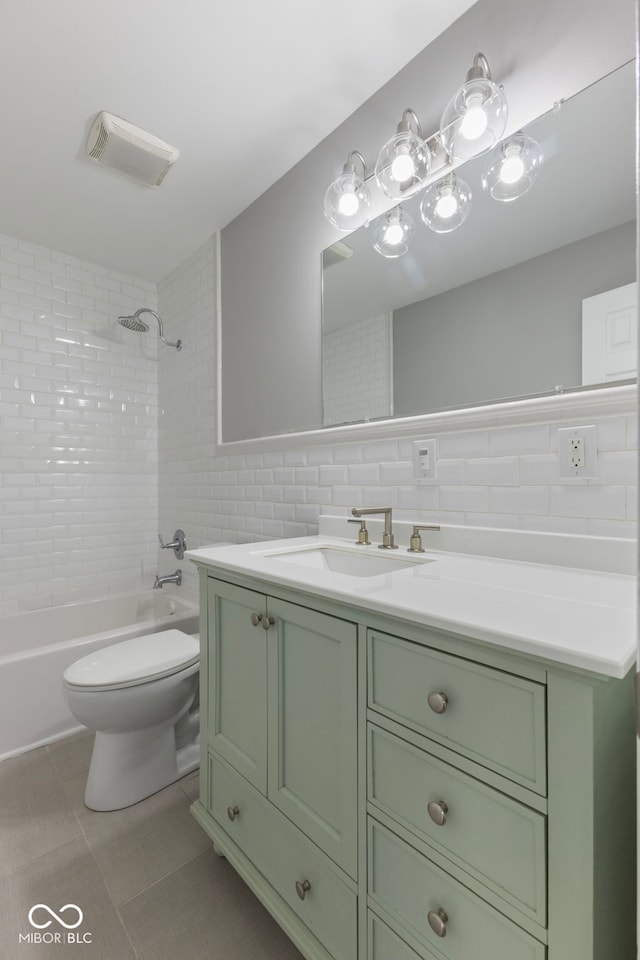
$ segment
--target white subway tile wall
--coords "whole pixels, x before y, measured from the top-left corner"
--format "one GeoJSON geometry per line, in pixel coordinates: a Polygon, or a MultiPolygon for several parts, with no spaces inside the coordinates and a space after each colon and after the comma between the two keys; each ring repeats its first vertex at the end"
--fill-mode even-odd
{"type": "Polygon", "coordinates": [[[388,313],[325,332],[322,339],[323,361],[323,420],[326,425],[339,424],[355,420],[388,417],[392,412],[390,355],[391,319],[388,313]]]}
{"type": "Polygon", "coordinates": [[[0,615],[133,589],[149,580],[156,555],[153,542],[157,505],[157,370],[155,337],[141,337],[118,326],[117,316],[143,306],[156,307],[155,285],[10,236],[0,235],[0,615]]]}
{"type": "Polygon", "coordinates": [[[158,285],[158,306],[169,340],[183,339],[182,352],[159,344],[156,332],[138,336],[117,326],[116,316],[144,305],[156,308],[155,286],[12,238],[0,236],[0,424],[2,447],[0,498],[0,614],[150,585],[154,574],[184,570],[183,596],[197,600],[197,578],[192,564],[158,548],[156,533],[169,539],[178,526],[185,530],[190,547],[221,541],[247,541],[315,534],[320,513],[343,514],[346,522],[351,505],[392,505],[398,519],[634,538],[637,513],[637,413],[634,399],[623,412],[589,419],[598,425],[598,480],[580,483],[559,480],[557,457],[557,421],[499,425],[495,414],[472,430],[425,432],[437,438],[438,474],[435,483],[413,479],[413,435],[376,437],[372,429],[366,441],[305,443],[303,438],[282,438],[282,448],[216,455],[216,238],[212,238],[158,285]]]}

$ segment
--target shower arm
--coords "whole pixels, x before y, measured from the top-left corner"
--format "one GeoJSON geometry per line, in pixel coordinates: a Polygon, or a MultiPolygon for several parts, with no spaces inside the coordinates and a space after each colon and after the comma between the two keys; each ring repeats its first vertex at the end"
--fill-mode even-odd
{"type": "Polygon", "coordinates": [[[163,331],[163,326],[161,318],[156,312],[149,308],[141,308],[135,312],[135,316],[139,318],[142,313],[150,313],[157,320],[159,327],[159,334],[160,338],[165,345],[176,348],[179,352],[182,348],[182,342],[179,338],[176,342],[169,342],[165,337],[163,331]]]}

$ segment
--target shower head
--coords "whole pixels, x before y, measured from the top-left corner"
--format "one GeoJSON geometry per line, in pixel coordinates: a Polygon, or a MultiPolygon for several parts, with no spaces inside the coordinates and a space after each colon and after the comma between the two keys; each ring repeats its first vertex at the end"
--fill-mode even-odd
{"type": "Polygon", "coordinates": [[[157,320],[159,328],[159,335],[162,342],[169,346],[174,347],[179,351],[182,349],[182,342],[179,338],[176,342],[169,342],[164,338],[162,320],[156,312],[148,308],[141,308],[132,315],[119,316],[118,321],[122,326],[132,331],[141,333],[149,331],[149,325],[141,319],[141,314],[145,313],[149,313],[157,320]]]}
{"type": "Polygon", "coordinates": [[[140,319],[136,313],[135,315],[125,316],[119,316],[118,321],[122,326],[132,331],[141,333],[149,331],[149,325],[140,319]]]}

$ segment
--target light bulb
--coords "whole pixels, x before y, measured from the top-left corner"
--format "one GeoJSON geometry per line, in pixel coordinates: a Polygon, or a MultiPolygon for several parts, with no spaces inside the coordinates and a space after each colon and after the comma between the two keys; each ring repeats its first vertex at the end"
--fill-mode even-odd
{"type": "Polygon", "coordinates": [[[377,222],[373,233],[372,244],[377,253],[388,259],[395,259],[406,253],[409,247],[414,230],[414,224],[412,219],[402,207],[397,207],[389,212],[377,222]]]}
{"type": "Polygon", "coordinates": [[[454,174],[450,174],[443,180],[433,183],[425,190],[420,205],[420,214],[424,223],[433,231],[437,233],[450,233],[463,224],[469,214],[471,206],[471,191],[467,184],[454,174]]]}
{"type": "Polygon", "coordinates": [[[442,219],[446,220],[452,217],[458,209],[458,202],[456,198],[452,193],[450,188],[447,188],[439,198],[435,206],[435,214],[442,219]]]}
{"type": "Polygon", "coordinates": [[[413,110],[407,107],[404,111],[396,133],[380,150],[375,167],[375,178],[380,189],[386,196],[396,199],[408,197],[420,190],[430,170],[431,156],[429,147],[422,137],[419,121],[413,110]]]}
{"type": "Polygon", "coordinates": [[[341,195],[338,202],[338,207],[339,211],[343,216],[348,217],[354,216],[358,211],[360,204],[357,195],[353,192],[349,192],[341,195]]]}
{"type": "Polygon", "coordinates": [[[334,227],[345,232],[350,232],[363,225],[368,224],[371,208],[369,190],[365,181],[366,167],[364,159],[358,151],[351,151],[347,162],[344,167],[341,175],[332,182],[325,193],[324,202],[324,212],[327,219],[334,227]],[[356,170],[356,160],[362,166],[362,176],[356,170]]]}
{"type": "Polygon", "coordinates": [[[400,183],[404,183],[410,179],[415,174],[415,164],[411,156],[407,154],[399,154],[393,160],[391,166],[391,174],[394,179],[400,183]]]}
{"type": "Polygon", "coordinates": [[[478,140],[486,131],[488,124],[488,117],[482,105],[482,96],[477,94],[468,98],[468,106],[460,125],[460,133],[465,139],[473,141],[478,140]]]}
{"type": "Polygon", "coordinates": [[[392,246],[396,246],[402,242],[404,234],[402,226],[398,223],[391,223],[386,228],[384,232],[384,242],[392,246]]]}
{"type": "Polygon", "coordinates": [[[535,182],[540,173],[543,163],[543,156],[539,144],[531,138],[520,133],[511,137],[498,146],[488,157],[481,174],[482,188],[498,201],[507,202],[517,199],[525,195],[535,182]]]}
{"type": "Polygon", "coordinates": [[[521,179],[524,173],[525,169],[523,161],[520,156],[513,156],[505,159],[500,168],[500,178],[503,183],[510,185],[516,183],[521,179]]]}
{"type": "Polygon", "coordinates": [[[480,53],[474,57],[473,65],[467,73],[467,80],[456,92],[443,112],[440,125],[440,138],[442,145],[452,160],[466,160],[487,152],[499,141],[506,127],[508,109],[503,90],[492,79],[486,58],[480,53]]]}

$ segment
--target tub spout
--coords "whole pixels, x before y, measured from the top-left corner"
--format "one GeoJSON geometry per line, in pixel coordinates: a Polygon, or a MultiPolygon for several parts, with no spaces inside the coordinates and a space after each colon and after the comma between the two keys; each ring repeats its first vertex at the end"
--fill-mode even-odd
{"type": "Polygon", "coordinates": [[[153,585],[153,589],[158,589],[162,588],[164,584],[173,583],[180,587],[182,580],[182,573],[180,569],[177,569],[174,574],[162,576],[156,575],[155,580],[153,585]]]}

